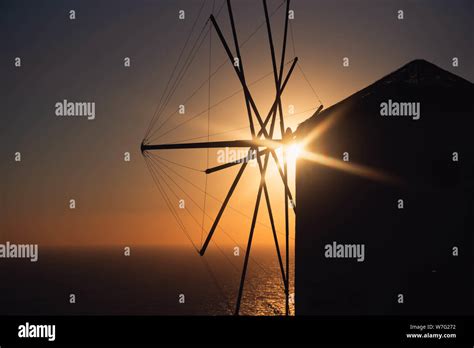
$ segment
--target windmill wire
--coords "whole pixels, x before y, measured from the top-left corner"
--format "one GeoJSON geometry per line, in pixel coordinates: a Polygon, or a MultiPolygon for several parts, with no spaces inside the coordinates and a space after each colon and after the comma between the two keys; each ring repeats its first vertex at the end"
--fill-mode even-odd
{"type": "MultiPolygon", "coordinates": [[[[155,163],[155,168],[157,175],[161,178],[164,185],[172,192],[175,197],[179,200],[179,196],[176,192],[166,180],[159,172],[157,169],[161,170],[186,196],[199,208],[202,209],[192,198],[192,197],[183,190],[158,164],[155,163]]],[[[226,259],[231,265],[238,274],[239,268],[232,261],[217,243],[215,240],[212,240],[213,244],[226,259]]],[[[259,267],[262,271],[268,275],[270,274],[263,266],[252,257],[251,256],[250,260],[259,267]]],[[[245,252],[245,249],[242,248],[223,228],[219,226],[220,230],[221,230],[241,249],[245,252]]],[[[216,285],[221,293],[224,294],[217,279],[212,272],[213,271],[209,268],[211,275],[214,279],[216,285]]],[[[197,219],[185,205],[185,210],[191,217],[195,223],[199,226],[199,223],[197,219]]],[[[226,298],[225,294],[223,298],[226,298]]],[[[254,287],[250,286],[252,288],[254,287]]]]}
{"type": "Polygon", "coordinates": [[[162,195],[168,208],[174,217],[179,226],[186,236],[191,243],[191,244],[198,253],[200,251],[199,250],[193,241],[181,220],[178,214],[175,212],[171,202],[166,192],[162,187],[155,174],[150,166],[150,164],[145,157],[145,162],[156,186],[162,195]]]}
{"type": "MultiPolygon", "coordinates": [[[[160,163],[162,165],[169,169],[175,175],[181,178],[181,179],[189,184],[201,192],[204,192],[203,189],[198,186],[190,180],[186,178],[182,175],[164,163],[160,163]]],[[[235,212],[249,220],[253,219],[252,218],[252,217],[239,210],[228,204],[227,207],[235,212]]],[[[219,203],[223,203],[223,201],[213,195],[209,193],[207,193],[208,197],[209,197],[213,199],[219,203]]],[[[267,229],[271,229],[271,227],[265,224],[257,219],[257,224],[267,229]]],[[[155,154],[152,155],[154,156],[162,159],[161,157],[155,154]]],[[[283,236],[284,234],[281,232],[276,231],[278,232],[277,233],[283,236]]],[[[294,238],[290,236],[290,239],[294,240],[294,238]]]]}
{"type": "MultiPolygon", "coordinates": [[[[226,1],[224,0],[223,0],[219,9],[216,15],[214,16],[217,18],[218,18],[223,8],[226,1]]],[[[213,7],[214,9],[214,4],[213,7]]]]}
{"type": "Polygon", "coordinates": [[[195,168],[178,163],[165,158],[160,156],[156,154],[153,154],[153,156],[155,156],[163,160],[173,164],[177,166],[181,167],[198,172],[204,173],[205,171],[195,168]]]}
{"type": "MultiPolygon", "coordinates": [[[[198,36],[186,58],[183,66],[178,74],[176,79],[173,84],[171,89],[168,94],[163,105],[160,109],[159,114],[161,115],[165,109],[174,94],[174,93],[180,84],[188,69],[191,64],[199,51],[206,36],[204,36],[196,51],[195,49],[196,45],[199,41],[206,27],[209,25],[208,32],[210,32],[210,23],[208,19],[204,24],[198,36]]],[[[223,2],[219,11],[219,12],[223,9],[223,2]]]]}
{"type": "MultiPolygon", "coordinates": [[[[151,164],[151,163],[147,161],[150,160],[151,161],[149,157],[144,157],[146,165],[147,165],[149,171],[152,176],[153,181],[165,200],[165,204],[166,203],[168,208],[177,221],[178,224],[181,229],[185,230],[181,221],[179,218],[177,218],[174,211],[169,204],[168,196],[164,192],[162,187],[156,177],[156,175],[153,171],[151,164]]],[[[188,237],[192,243],[192,239],[187,235],[187,230],[185,233],[188,237]]]]}
{"type": "MultiPolygon", "coordinates": [[[[203,209],[188,193],[182,189],[180,185],[162,168],[161,169],[160,164],[159,159],[155,159],[157,165],[174,185],[180,189],[191,201],[193,203],[206,215],[212,222],[213,218],[208,214],[203,210],[203,209]]],[[[245,251],[227,232],[220,226],[218,226],[220,230],[221,230],[228,236],[231,241],[245,251]]],[[[194,219],[198,225],[197,219],[194,219]]]]}
{"type": "MultiPolygon", "coordinates": [[[[151,169],[152,176],[156,185],[159,188],[160,192],[165,200],[165,202],[175,218],[179,226],[185,234],[188,239],[189,240],[196,251],[199,252],[198,248],[197,247],[193,241],[191,237],[179,215],[174,209],[173,205],[165,189],[161,186],[160,181],[159,181],[157,176],[157,172],[153,172],[151,169]]],[[[146,164],[148,165],[152,170],[151,164],[151,162],[146,164]]]]}
{"type": "MultiPolygon", "coordinates": [[[[161,168],[159,160],[155,158],[155,164],[180,191],[184,193],[191,201],[199,209],[212,221],[213,219],[210,215],[206,213],[203,209],[181,186],[162,168],[161,168]]],[[[239,244],[226,230],[219,225],[218,224],[218,228],[237,246],[245,253],[246,249],[239,244]]],[[[262,270],[266,273],[269,274],[263,265],[254,258],[255,257],[250,256],[250,260],[258,266],[262,270]]],[[[186,211],[189,213],[197,225],[200,226],[199,222],[197,220],[192,213],[188,210],[186,206],[185,207],[186,211]]],[[[172,189],[170,184],[169,186],[170,189],[173,193],[179,200],[179,196],[172,189]]],[[[238,269],[229,258],[229,262],[238,270],[238,269]]],[[[212,240],[215,245],[219,248],[216,242],[212,240]]],[[[221,251],[225,257],[227,255],[221,250],[221,251]]]]}
{"type": "MultiPolygon", "coordinates": [[[[165,105],[160,109],[160,115],[161,115],[177,88],[181,82],[184,76],[184,72],[178,82],[178,77],[173,84],[175,87],[171,94],[168,93],[167,101],[165,105]]],[[[194,50],[195,46],[203,32],[205,27],[209,24],[209,18],[205,23],[196,41],[188,55],[185,61],[185,66],[194,50]]],[[[194,59],[201,46],[204,41],[204,37],[203,39],[194,55],[186,68],[185,73],[189,67],[194,59]]],[[[223,1],[216,16],[217,17],[219,16],[223,8],[225,1],[223,1]]],[[[198,88],[189,98],[185,100],[184,105],[188,102],[200,88],[198,88]]],[[[217,69],[213,74],[217,73],[225,64],[225,60],[217,69]]],[[[164,123],[166,123],[171,116],[176,113],[177,110],[166,119],[164,123]]],[[[147,139],[151,129],[147,132],[147,139]]],[[[179,62],[181,57],[177,60],[177,65],[179,62]]],[[[166,92],[166,89],[162,96],[162,99],[166,92]]],[[[208,81],[204,81],[202,85],[203,85],[208,81]]],[[[178,75],[179,76],[181,73],[182,69],[178,75]]],[[[213,11],[214,9],[214,3],[213,5],[213,11]]],[[[159,127],[161,128],[164,124],[159,127]]],[[[197,20],[199,18],[198,14],[197,20]]],[[[194,30],[194,25],[192,30],[194,30]]],[[[157,122],[155,121],[153,125],[157,122]]],[[[152,135],[155,133],[153,131],[152,135]]],[[[209,31],[210,33],[210,26],[209,31]]]]}
{"type": "MultiPolygon", "coordinates": [[[[241,48],[262,28],[265,23],[265,19],[256,28],[239,46],[241,48]]],[[[173,83],[175,87],[171,94],[167,100],[164,107],[160,109],[160,115],[164,110],[164,109],[168,104],[171,98],[179,84],[182,81],[183,73],[178,83],[173,83]]],[[[283,0],[274,11],[270,15],[270,19],[282,6],[286,0],[283,0]]],[[[214,73],[216,73],[220,68],[226,64],[228,58],[225,58],[218,68],[214,73]]],[[[205,25],[201,31],[200,35],[201,35],[208,23],[210,26],[209,19],[205,24],[205,25]]],[[[159,128],[152,132],[150,137],[154,135],[163,125],[163,123],[159,128]]],[[[224,1],[219,10],[218,14],[220,14],[224,4],[224,1]]],[[[190,53],[193,51],[194,47],[199,39],[199,35],[198,39],[193,46],[190,53]]],[[[177,110],[171,114],[170,117],[175,114],[177,110]]],[[[202,85],[203,85],[208,81],[204,81],[202,85]]],[[[202,44],[203,40],[199,46],[203,45],[202,44]]],[[[164,122],[166,123],[169,118],[164,122]]],[[[193,57],[190,63],[192,63],[193,57]]],[[[148,133],[146,138],[148,139],[148,133]]],[[[191,64],[188,64],[188,68],[189,66],[191,64]]],[[[200,46],[198,49],[199,50],[200,46]]],[[[186,70],[187,72],[187,67],[186,70]]]]}
{"type": "MultiPolygon", "coordinates": [[[[211,268],[207,262],[203,257],[198,257],[202,260],[206,267],[206,269],[210,275],[213,280],[215,285],[220,293],[226,301],[229,308],[231,308],[230,301],[225,295],[223,290],[214,273],[211,268]]],[[[160,166],[156,166],[155,171],[156,171],[156,175],[161,178],[164,185],[172,192],[175,197],[179,200],[179,196],[176,193],[166,181],[157,169],[162,169],[158,167],[160,166]]],[[[191,213],[185,206],[185,209],[190,215],[194,220],[196,222],[200,225],[191,213]]],[[[223,253],[224,253],[221,248],[217,248],[223,253]]],[[[232,266],[236,267],[233,263],[232,266]]],[[[182,221],[181,218],[180,221],[182,221]]],[[[215,241],[214,244],[216,244],[215,241]]]]}
{"type": "MultiPolygon", "coordinates": [[[[159,170],[164,174],[159,176],[163,179],[163,181],[168,188],[179,201],[180,197],[179,196],[176,192],[171,186],[171,185],[166,182],[165,177],[175,185],[185,196],[189,198],[191,202],[195,205],[201,210],[203,210],[202,209],[198,203],[184,190],[177,184],[169,174],[165,172],[163,168],[161,168],[160,164],[157,160],[154,164],[158,170],[159,170]]],[[[191,212],[185,204],[185,209],[186,211],[197,225],[198,226],[200,227],[200,224],[198,220],[191,212]]],[[[230,263],[238,270],[237,266],[232,262],[230,263]]],[[[227,232],[226,232],[221,228],[224,233],[227,234],[227,232]]],[[[206,215],[212,220],[212,218],[206,214],[206,215]]],[[[217,244],[214,240],[213,242],[217,245],[217,244]]]]}
{"type": "MultiPolygon", "coordinates": [[[[173,182],[175,186],[179,188],[201,211],[212,221],[212,217],[205,213],[205,212],[195,200],[185,191],[181,187],[176,181],[157,164],[157,168],[158,168],[167,176],[169,180],[173,182]]],[[[217,227],[236,245],[245,253],[247,250],[237,243],[221,226],[217,227]]],[[[265,267],[258,262],[251,256],[250,257],[251,262],[258,266],[262,271],[268,275],[271,274],[265,267]]],[[[237,267],[233,263],[223,251],[217,244],[213,239],[213,243],[226,258],[233,266],[238,271],[237,267]]],[[[193,185],[195,187],[202,191],[199,187],[177,173],[168,166],[162,163],[163,165],[186,181],[193,185]]],[[[154,155],[148,154],[150,159],[159,162],[161,158],[163,160],[160,156],[153,154],[154,155]],[[157,157],[155,160],[153,156],[157,157]]],[[[200,226],[199,222],[197,220],[191,212],[185,206],[185,208],[188,213],[192,218],[197,225],[200,226]]],[[[172,191],[175,197],[179,199],[179,197],[171,187],[171,185],[167,184],[165,180],[165,183],[170,191],[172,191]]],[[[284,290],[283,286],[279,285],[280,289],[284,290]]],[[[162,174],[159,176],[163,178],[162,174]]],[[[210,196],[217,200],[217,198],[210,196]]],[[[171,162],[175,164],[177,163],[171,162]]],[[[254,286],[250,286],[251,288],[254,286]]]]}
{"type": "Polygon", "coordinates": [[[163,98],[167,91],[170,83],[182,58],[182,57],[191,37],[200,16],[203,8],[207,0],[203,0],[197,16],[187,37],[179,55],[175,65],[170,75],[163,94],[162,94],[159,102],[156,108],[146,133],[145,138],[148,136],[149,132],[160,116],[154,121],[155,117],[162,105],[163,98]]]}
{"type": "MultiPolygon", "coordinates": [[[[265,18],[249,36],[244,40],[242,42],[239,46],[239,48],[241,48],[258,32],[263,26],[266,22],[265,18]]],[[[285,2],[287,0],[283,0],[271,13],[269,17],[271,18],[282,6],[285,2]]]]}
{"type": "MultiPolygon", "coordinates": [[[[206,80],[201,83],[201,85],[192,92],[191,95],[184,100],[183,105],[187,104],[206,84],[209,80],[206,80]]],[[[153,135],[160,130],[171,118],[171,117],[177,113],[178,109],[176,109],[167,116],[166,117],[165,121],[159,126],[159,128],[154,131],[151,136],[155,136],[153,135]]],[[[211,75],[211,77],[215,75],[225,64],[227,62],[223,61],[225,62],[219,66],[211,75]]],[[[156,140],[163,136],[164,135],[157,135],[153,138],[150,137],[150,141],[156,140]]],[[[203,113],[206,111],[208,110],[204,110],[203,113]]]]}
{"type": "MultiPolygon", "coordinates": [[[[159,160],[155,159],[155,164],[156,168],[160,169],[173,184],[186,196],[187,196],[196,207],[203,211],[203,210],[197,202],[184,190],[181,187],[160,165],[159,160]]],[[[212,242],[216,247],[232,266],[235,271],[239,273],[239,268],[235,264],[227,255],[217,243],[214,239],[212,242]]],[[[245,253],[245,249],[225,230],[220,226],[217,227],[237,246],[245,253]]],[[[179,199],[179,197],[169,184],[164,179],[164,177],[160,175],[164,182],[177,199],[179,199]]],[[[267,270],[256,260],[252,257],[249,259],[253,262],[266,273],[268,274],[267,270]]],[[[192,218],[195,223],[199,226],[200,225],[197,219],[185,205],[185,209],[192,218]]],[[[205,214],[212,222],[212,217],[206,213],[205,214]]]]}
{"type": "Polygon", "coordinates": [[[289,21],[290,33],[291,43],[292,41],[293,56],[297,57],[296,56],[295,42],[294,37],[293,30],[292,21],[289,21]]]}
{"type": "MultiPolygon", "coordinates": [[[[186,178],[176,171],[170,167],[163,163],[161,164],[165,166],[177,176],[201,192],[204,192],[203,189],[198,186],[190,180],[186,178]]],[[[230,205],[227,205],[230,209],[234,211],[240,215],[245,217],[250,220],[253,218],[230,205]]],[[[213,199],[219,203],[223,203],[223,201],[213,195],[209,193],[208,192],[208,196],[213,199]]],[[[262,226],[268,229],[271,229],[271,227],[257,220],[257,223],[262,226]]],[[[153,154],[153,156],[159,157],[157,155],[153,154]]]]}
{"type": "MultiPolygon", "coordinates": [[[[220,132],[209,134],[209,137],[213,137],[216,136],[230,133],[249,129],[250,126],[245,126],[237,128],[236,128],[220,132]]],[[[171,142],[170,144],[181,143],[190,141],[195,140],[207,138],[207,135],[203,136],[201,136],[183,139],[171,142]]]]}
{"type": "MultiPolygon", "coordinates": [[[[297,63],[297,67],[298,67],[303,76],[303,77],[309,86],[321,105],[322,105],[322,102],[319,96],[307,77],[303,70],[302,66],[301,65],[299,60],[297,63]]],[[[294,38],[292,22],[290,21],[289,20],[290,26],[290,36],[292,44],[293,51],[293,55],[296,56],[295,42],[294,38]]]]}
{"type": "MultiPolygon", "coordinates": [[[[210,109],[207,108],[190,117],[189,119],[185,120],[177,125],[160,134],[153,138],[150,138],[151,141],[155,141],[174,131],[184,125],[204,114],[210,109]]],[[[242,89],[240,88],[229,95],[223,98],[219,101],[214,104],[210,107],[212,109],[216,107],[226,101],[239,94],[243,93],[242,89]]],[[[268,77],[274,72],[272,70],[259,78],[248,84],[249,87],[254,85],[268,77]]],[[[207,80],[203,84],[196,89],[191,96],[185,102],[189,101],[197,92],[198,90],[202,88],[204,84],[207,80]]],[[[175,114],[176,114],[177,110],[175,110],[166,118],[165,123],[175,114]]],[[[291,64],[292,60],[289,60],[285,65],[291,64]]],[[[159,129],[155,130],[158,131],[159,129]]]]}
{"type": "Polygon", "coordinates": [[[305,80],[311,89],[321,105],[322,105],[322,102],[319,96],[313,87],[303,70],[299,62],[297,62],[297,66],[301,72],[305,80]]]}
{"type": "MultiPolygon", "coordinates": [[[[157,165],[174,185],[180,189],[191,201],[193,203],[207,216],[211,221],[213,220],[211,216],[205,212],[201,206],[185,191],[184,191],[178,183],[162,168],[158,165],[160,165],[159,159],[155,159],[157,165]]],[[[220,226],[219,227],[231,240],[235,244],[240,247],[236,241],[220,226]]],[[[196,219],[193,219],[197,222],[198,226],[199,224],[196,219]]]]}
{"type": "MultiPolygon", "coordinates": [[[[196,207],[202,211],[204,211],[199,204],[187,193],[183,190],[179,184],[174,181],[170,175],[163,170],[164,169],[160,167],[158,162],[157,167],[161,169],[171,182],[183,192],[185,196],[187,196],[196,207]]],[[[229,238],[235,246],[237,246],[244,254],[247,250],[235,240],[222,226],[218,225],[219,230],[221,230],[227,238],[229,238]]],[[[258,261],[252,256],[249,257],[249,260],[259,267],[264,273],[268,275],[270,274],[266,268],[258,261]]],[[[218,248],[222,255],[227,258],[237,272],[238,272],[238,268],[228,257],[219,246],[215,240],[212,240],[212,243],[218,248]]],[[[196,224],[199,226],[199,223],[192,213],[186,208],[187,211],[191,216],[196,224]]],[[[213,219],[209,214],[205,213],[208,219],[212,221],[213,219]]],[[[169,187],[173,192],[175,196],[179,199],[179,196],[169,187]]],[[[284,291],[284,286],[280,288],[284,291]]]]}
{"type": "MultiPolygon", "coordinates": [[[[197,38],[199,39],[194,43],[196,44],[201,40],[199,44],[197,49],[195,51],[195,45],[193,47],[191,52],[192,54],[187,59],[184,66],[183,66],[178,74],[178,78],[171,89],[166,98],[162,108],[160,109],[160,115],[165,109],[169,103],[174,93],[184,77],[188,69],[194,60],[194,59],[202,46],[203,42],[207,35],[202,36],[204,29],[209,25],[207,32],[210,32],[210,25],[208,20],[197,38]]],[[[163,125],[162,123],[158,128],[151,132],[151,136],[157,132],[163,125]]]]}
{"type": "MultiPolygon", "coordinates": [[[[158,176],[163,179],[163,178],[155,167],[155,173],[151,168],[150,172],[161,193],[165,199],[166,204],[167,203],[168,207],[173,214],[178,224],[192,244],[195,250],[199,253],[199,251],[193,241],[186,229],[184,224],[176,211],[172,208],[172,204],[170,199],[166,192],[159,183],[158,176]]],[[[207,263],[207,262],[204,258],[200,257],[200,258],[206,266],[206,269],[210,275],[213,280],[215,285],[218,289],[224,299],[229,309],[231,308],[230,301],[225,294],[211,268],[207,263]]],[[[176,194],[166,182],[165,180],[161,180],[173,194],[179,199],[180,198],[176,194]]],[[[213,244],[217,246],[218,250],[225,256],[226,256],[223,251],[214,241],[213,244]]],[[[234,268],[237,266],[231,263],[234,268]]],[[[151,167],[153,167],[152,163],[150,162],[151,167]]],[[[150,168],[149,164],[146,165],[150,168]]],[[[189,215],[191,213],[188,211],[189,215]]],[[[226,259],[230,260],[226,257],[226,259]]]]}

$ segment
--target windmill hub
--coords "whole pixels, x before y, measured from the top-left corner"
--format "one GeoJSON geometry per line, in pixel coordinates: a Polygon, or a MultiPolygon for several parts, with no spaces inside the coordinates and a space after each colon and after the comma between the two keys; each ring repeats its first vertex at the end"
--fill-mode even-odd
{"type": "Polygon", "coordinates": [[[285,132],[285,133],[283,137],[283,143],[286,145],[294,143],[295,140],[295,136],[292,131],[290,127],[288,127],[285,132]]]}

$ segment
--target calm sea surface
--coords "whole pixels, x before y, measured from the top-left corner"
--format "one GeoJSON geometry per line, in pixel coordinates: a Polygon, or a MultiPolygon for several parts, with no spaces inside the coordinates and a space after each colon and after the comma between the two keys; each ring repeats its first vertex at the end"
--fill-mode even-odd
{"type": "MultiPolygon", "coordinates": [[[[43,248],[39,247],[39,261],[35,263],[22,259],[0,259],[0,314],[27,315],[71,315],[75,314],[106,315],[231,315],[235,306],[244,255],[233,256],[232,249],[224,250],[225,256],[215,249],[202,258],[190,248],[150,247],[132,247],[131,256],[125,258],[122,247],[94,248],[43,248]],[[76,304],[69,304],[69,294],[76,294],[76,304]],[[179,304],[179,294],[185,294],[185,304],[179,304]]],[[[284,310],[284,296],[280,270],[274,249],[257,248],[251,251],[254,259],[249,265],[241,309],[243,315],[281,315],[284,310]]],[[[294,274],[292,261],[291,273],[294,274]]]]}

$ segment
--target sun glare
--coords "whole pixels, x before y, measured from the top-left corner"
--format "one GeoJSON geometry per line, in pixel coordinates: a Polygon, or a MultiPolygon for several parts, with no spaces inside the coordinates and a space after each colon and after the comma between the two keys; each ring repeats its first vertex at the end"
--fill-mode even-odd
{"type": "Polygon", "coordinates": [[[286,153],[288,158],[288,161],[295,162],[300,155],[301,155],[303,148],[303,144],[299,143],[293,143],[286,149],[286,153]]]}

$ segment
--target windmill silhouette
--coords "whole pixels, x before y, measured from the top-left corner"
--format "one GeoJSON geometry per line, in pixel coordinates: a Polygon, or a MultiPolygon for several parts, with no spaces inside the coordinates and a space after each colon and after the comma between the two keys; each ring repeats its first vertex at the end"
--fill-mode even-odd
{"type": "MultiPolygon", "coordinates": [[[[256,159],[260,174],[260,181],[247,244],[236,305],[234,314],[239,314],[255,228],[259,211],[260,202],[263,194],[266,203],[285,292],[285,314],[289,315],[289,278],[290,274],[289,253],[289,214],[290,206],[296,215],[296,207],[293,195],[288,185],[288,170],[286,148],[295,140],[290,128],[285,130],[285,122],[282,107],[281,97],[298,61],[297,56],[292,60],[290,68],[284,77],[285,57],[288,33],[290,0],[286,1],[286,11],[281,56],[278,62],[276,57],[267,2],[263,0],[263,6],[270,50],[275,88],[275,98],[269,111],[264,116],[259,110],[249,90],[244,69],[232,8],[231,1],[227,0],[227,8],[232,32],[235,54],[232,51],[213,13],[208,19],[212,24],[240,83],[244,94],[246,108],[251,135],[251,139],[226,141],[156,144],[150,143],[146,137],[141,144],[141,153],[145,154],[150,151],[160,151],[184,149],[236,148],[244,148],[248,149],[247,155],[237,160],[209,168],[204,171],[207,175],[235,166],[240,166],[236,176],[230,187],[204,242],[198,251],[200,255],[204,256],[224,212],[249,162],[256,159]],[[284,188],[285,240],[285,265],[283,261],[281,250],[277,235],[266,178],[270,157],[273,157],[276,166],[284,188]],[[282,136],[277,138],[274,134],[277,123],[282,136]],[[276,154],[277,148],[281,148],[281,159],[276,154]]],[[[316,114],[323,108],[320,106],[316,114]]]]}

